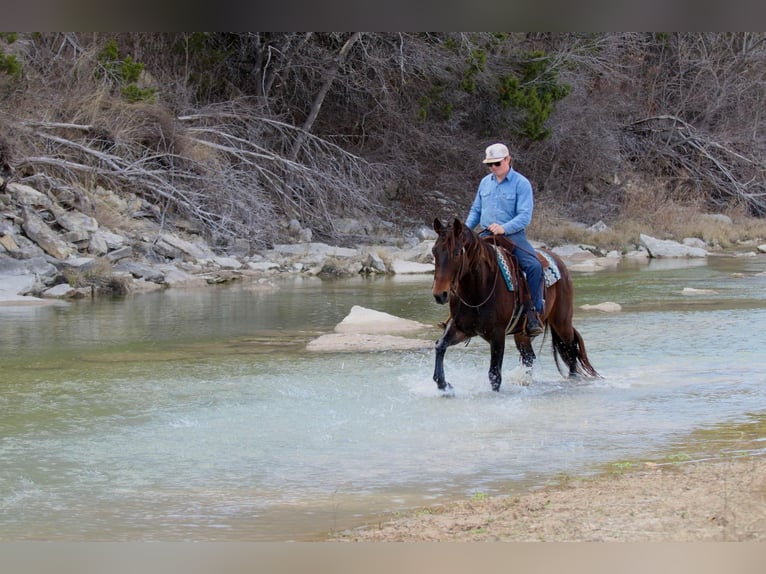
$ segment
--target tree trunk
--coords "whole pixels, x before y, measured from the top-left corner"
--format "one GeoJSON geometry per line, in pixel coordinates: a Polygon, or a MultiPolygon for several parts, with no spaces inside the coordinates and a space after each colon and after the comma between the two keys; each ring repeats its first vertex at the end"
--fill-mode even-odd
{"type": "Polygon", "coordinates": [[[317,118],[324,100],[331,87],[344,60],[353,45],[361,36],[362,32],[354,32],[340,50],[326,71],[323,85],[314,100],[311,110],[302,127],[302,131],[298,135],[294,143],[290,156],[291,161],[296,161],[301,149],[317,118]]]}

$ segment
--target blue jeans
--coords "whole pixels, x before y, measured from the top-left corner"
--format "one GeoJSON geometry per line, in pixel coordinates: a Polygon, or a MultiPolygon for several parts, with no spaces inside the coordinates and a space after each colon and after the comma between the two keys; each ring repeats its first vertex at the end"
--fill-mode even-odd
{"type": "MultiPolygon", "coordinates": [[[[504,236],[512,240],[515,246],[513,252],[526,276],[527,281],[530,291],[532,301],[537,312],[543,313],[543,291],[542,287],[543,275],[543,270],[534,248],[527,239],[524,230],[519,232],[504,236]]],[[[481,236],[485,236],[485,232],[482,232],[481,236]]]]}

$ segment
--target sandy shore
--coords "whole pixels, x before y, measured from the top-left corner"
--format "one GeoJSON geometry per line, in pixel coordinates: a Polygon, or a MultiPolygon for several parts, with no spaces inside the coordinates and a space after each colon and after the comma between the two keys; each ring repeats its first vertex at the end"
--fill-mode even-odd
{"type": "Polygon", "coordinates": [[[592,477],[563,480],[560,484],[518,496],[508,497],[481,497],[442,506],[426,507],[392,519],[381,517],[380,521],[344,533],[334,539],[348,541],[535,541],[557,542],[580,541],[666,542],[705,541],[766,541],[766,456],[748,454],[741,456],[721,457],[685,462],[641,463],[639,468],[619,469],[592,477]]]}

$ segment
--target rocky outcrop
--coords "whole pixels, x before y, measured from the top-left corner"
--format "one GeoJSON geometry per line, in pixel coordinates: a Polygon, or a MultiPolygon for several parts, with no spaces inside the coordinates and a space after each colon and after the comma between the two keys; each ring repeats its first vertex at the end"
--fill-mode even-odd
{"type": "MultiPolygon", "coordinates": [[[[87,195],[87,201],[74,202],[69,193],[45,194],[27,185],[11,182],[0,195],[0,261],[0,277],[7,275],[29,275],[28,279],[12,281],[14,294],[42,296],[46,299],[79,297],[104,290],[96,281],[86,287],[74,284],[69,288],[60,285],[71,283],[73,276],[102,275],[118,279],[127,291],[144,292],[151,283],[161,288],[215,284],[252,276],[269,277],[295,273],[334,277],[360,274],[433,273],[430,251],[433,239],[422,229],[403,237],[378,237],[380,244],[363,244],[352,248],[311,241],[312,234],[295,220],[285,224],[285,243],[260,252],[252,252],[246,243],[234,241],[228,253],[218,253],[197,233],[192,225],[151,216],[154,212],[140,199],[128,193],[117,194],[100,188],[87,195]],[[41,260],[47,267],[43,273],[40,269],[41,260]]],[[[344,219],[337,224],[351,232],[373,240],[374,234],[390,230],[385,224],[374,225],[367,221],[344,219]]]]}
{"type": "MultiPolygon", "coordinates": [[[[98,187],[90,192],[66,190],[46,193],[17,182],[9,182],[0,194],[0,282],[11,277],[0,292],[0,296],[35,296],[38,301],[95,295],[118,286],[126,292],[140,292],[160,288],[215,284],[251,277],[270,282],[283,275],[296,273],[324,277],[383,274],[407,276],[432,274],[434,269],[431,250],[437,234],[426,226],[395,234],[391,224],[348,218],[337,220],[336,226],[359,241],[353,248],[312,241],[312,232],[295,220],[284,222],[285,242],[255,253],[245,241],[230,241],[224,253],[212,248],[202,237],[194,225],[180,218],[165,218],[145,201],[128,192],[117,193],[98,187]]],[[[554,248],[572,271],[597,271],[613,267],[625,258],[638,259],[681,257],[706,257],[704,242],[691,238],[679,243],[641,235],[641,247],[629,253],[607,252],[591,245],[565,245],[554,248]]],[[[593,231],[605,231],[607,227],[601,222],[593,231]]]]}

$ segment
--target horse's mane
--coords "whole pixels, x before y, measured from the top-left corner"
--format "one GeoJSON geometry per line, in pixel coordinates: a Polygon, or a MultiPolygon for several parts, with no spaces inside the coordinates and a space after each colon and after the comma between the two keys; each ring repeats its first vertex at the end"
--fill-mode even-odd
{"type": "Polygon", "coordinates": [[[465,244],[469,265],[473,267],[480,264],[485,264],[491,267],[496,264],[496,257],[495,252],[491,245],[491,238],[482,239],[476,232],[471,229],[464,227],[463,232],[466,239],[465,244]]]}
{"type": "Polygon", "coordinates": [[[512,253],[514,245],[510,239],[504,236],[492,235],[482,238],[474,230],[462,225],[460,227],[459,236],[455,226],[457,222],[453,222],[445,227],[445,246],[450,252],[454,252],[456,242],[461,243],[467,258],[467,263],[471,269],[480,266],[488,266],[491,270],[497,263],[497,258],[494,246],[505,249],[508,254],[512,253]]]}

